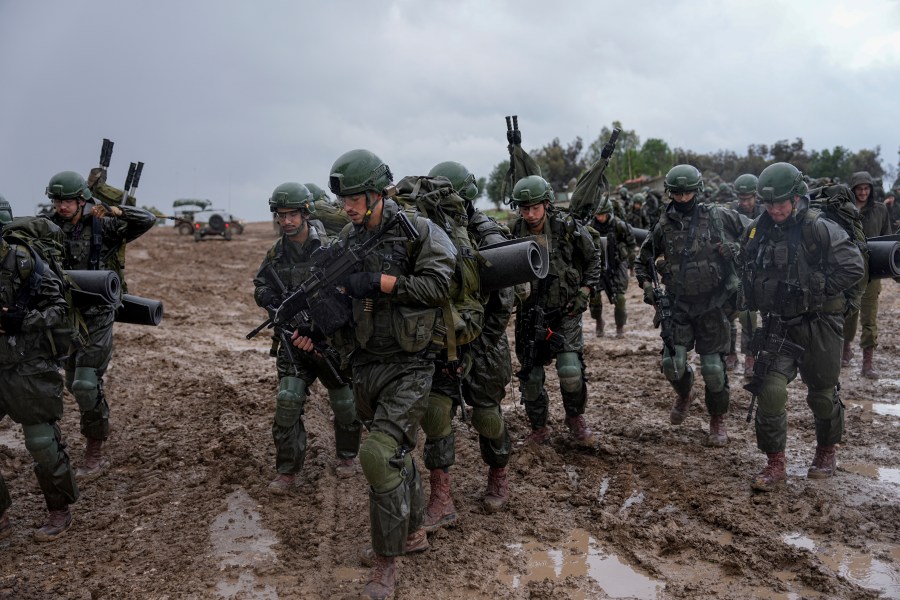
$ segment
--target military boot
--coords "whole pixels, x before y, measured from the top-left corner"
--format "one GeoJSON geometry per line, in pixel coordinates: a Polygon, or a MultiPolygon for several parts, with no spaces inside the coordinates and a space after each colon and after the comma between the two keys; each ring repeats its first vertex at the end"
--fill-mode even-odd
{"type": "Polygon", "coordinates": [[[269,491],[275,494],[282,495],[288,494],[294,486],[296,478],[296,473],[280,473],[269,483],[268,487],[269,491]]]}
{"type": "Polygon", "coordinates": [[[426,508],[423,526],[426,532],[431,532],[457,520],[457,514],[451,494],[450,485],[450,475],[442,469],[431,469],[430,474],[430,497],[426,508]]]}
{"type": "Polygon", "coordinates": [[[95,478],[103,472],[110,464],[108,460],[103,455],[102,450],[103,440],[86,438],[86,445],[83,464],[77,468],[76,473],[77,478],[87,481],[95,478]]]}
{"type": "Polygon", "coordinates": [[[4,539],[12,534],[12,529],[8,515],[8,511],[4,511],[2,515],[0,515],[0,540],[4,539]]]}
{"type": "Polygon", "coordinates": [[[691,404],[694,398],[693,392],[689,392],[684,396],[679,395],[675,400],[670,411],[670,423],[674,425],[679,425],[686,419],[691,404]]]}
{"type": "Polygon", "coordinates": [[[376,554],[374,563],[369,572],[367,582],[363,590],[362,598],[374,600],[384,600],[390,597],[394,592],[396,577],[396,572],[395,557],[389,557],[376,554]]]}
{"type": "Polygon", "coordinates": [[[876,380],[880,378],[880,374],[875,370],[873,365],[874,355],[874,347],[869,347],[867,348],[863,348],[863,362],[861,372],[862,376],[868,379],[876,380]]]}
{"type": "MultiPolygon", "coordinates": [[[[429,549],[429,543],[427,537],[427,533],[424,528],[420,528],[407,536],[405,544],[405,555],[423,552],[429,549]]],[[[377,555],[371,545],[364,548],[360,552],[360,560],[363,565],[367,567],[374,567],[377,555]]]]}
{"type": "Polygon", "coordinates": [[[33,536],[36,541],[43,542],[55,540],[68,530],[72,523],[72,515],[68,505],[65,508],[57,510],[50,510],[46,521],[40,528],[35,531],[33,536]]]}
{"type": "Polygon", "coordinates": [[[745,355],[744,362],[744,370],[743,374],[744,378],[752,378],[755,365],[755,358],[751,355],[745,355]]]}
{"type": "Polygon", "coordinates": [[[725,425],[725,415],[711,415],[709,425],[709,432],[704,441],[704,445],[711,447],[724,447],[728,442],[728,437],[725,425]]]}
{"type": "Polygon", "coordinates": [[[595,332],[597,337],[602,337],[604,334],[604,328],[605,324],[602,317],[598,317],[596,320],[596,327],[595,332]]]}
{"type": "Polygon", "coordinates": [[[483,502],[484,509],[488,513],[496,513],[507,503],[509,494],[508,485],[508,469],[505,467],[502,468],[490,467],[488,475],[488,479],[486,491],[483,502]]]}
{"type": "Polygon", "coordinates": [[[835,445],[829,445],[825,446],[817,446],[814,458],[811,466],[809,467],[807,477],[810,479],[825,479],[831,477],[836,469],[836,458],[835,445]]]}
{"type": "Polygon", "coordinates": [[[737,353],[732,352],[726,355],[724,360],[726,369],[728,371],[733,371],[737,368],[738,362],[738,358],[737,353]]]}
{"type": "Polygon", "coordinates": [[[624,338],[625,334],[624,326],[617,326],[616,329],[616,338],[620,339],[624,338]]]}
{"type": "Polygon", "coordinates": [[[582,414],[574,417],[565,417],[565,423],[574,439],[580,444],[589,445],[595,444],[598,440],[597,434],[588,428],[582,414]]]}
{"type": "Polygon", "coordinates": [[[850,341],[844,341],[842,353],[841,364],[842,367],[846,367],[850,365],[851,360],[854,356],[850,341]]]}
{"type": "Polygon", "coordinates": [[[551,429],[547,426],[543,426],[532,430],[529,434],[524,437],[520,443],[520,445],[542,445],[549,441],[551,433],[551,429]]]}
{"type": "Polygon", "coordinates": [[[334,464],[334,473],[339,478],[344,479],[352,477],[361,470],[357,462],[354,458],[337,458],[334,464]]]}
{"type": "Polygon", "coordinates": [[[787,478],[786,471],[786,461],[784,452],[767,453],[768,462],[766,467],[756,475],[751,483],[752,489],[759,491],[772,491],[777,487],[785,483],[787,478]]]}

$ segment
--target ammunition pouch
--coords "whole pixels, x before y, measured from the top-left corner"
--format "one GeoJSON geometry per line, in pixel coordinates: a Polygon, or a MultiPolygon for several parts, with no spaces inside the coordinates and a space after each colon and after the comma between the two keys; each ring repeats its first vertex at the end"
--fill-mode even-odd
{"type": "Polygon", "coordinates": [[[395,340],[404,352],[414,353],[422,351],[432,343],[438,318],[438,309],[431,307],[413,307],[401,305],[394,305],[392,312],[392,333],[395,340]]]}

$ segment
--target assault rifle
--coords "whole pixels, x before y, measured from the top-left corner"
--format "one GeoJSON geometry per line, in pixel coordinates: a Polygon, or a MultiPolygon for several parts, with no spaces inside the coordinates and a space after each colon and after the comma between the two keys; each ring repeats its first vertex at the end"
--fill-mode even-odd
{"type": "MultiPolygon", "coordinates": [[[[755,330],[751,342],[750,350],[755,360],[752,379],[742,387],[752,394],[746,418],[747,423],[751,422],[756,401],[762,390],[763,380],[770,372],[779,356],[789,358],[795,361],[800,359],[804,351],[803,347],[786,339],[786,334],[788,327],[800,322],[800,317],[788,320],[782,320],[778,315],[766,314],[763,318],[763,325],[755,330]]],[[[776,296],[780,298],[784,297],[785,292],[791,293],[790,286],[781,281],[776,296]]]]}
{"type": "Polygon", "coordinates": [[[346,301],[346,297],[338,293],[337,289],[345,278],[356,271],[358,267],[397,223],[409,241],[418,240],[418,233],[403,211],[398,211],[377,233],[356,247],[334,246],[317,251],[318,259],[314,254],[313,258],[317,263],[314,272],[296,290],[284,299],[271,317],[247,334],[246,338],[251,339],[264,329],[275,326],[287,328],[298,328],[306,323],[313,323],[327,337],[351,320],[351,310],[346,301]]]}
{"type": "Polygon", "coordinates": [[[664,346],[669,352],[670,356],[674,358],[676,353],[674,339],[674,325],[673,321],[674,309],[674,302],[672,297],[666,289],[661,286],[655,264],[655,256],[651,256],[649,264],[649,270],[656,300],[654,304],[655,310],[655,314],[653,320],[653,325],[660,328],[660,336],[663,340],[664,346]]]}
{"type": "Polygon", "coordinates": [[[532,297],[533,303],[530,307],[524,308],[521,320],[517,323],[516,334],[517,345],[522,357],[520,370],[515,374],[522,382],[527,380],[536,363],[543,363],[538,357],[539,344],[544,343],[548,344],[551,352],[558,352],[563,348],[564,340],[562,335],[552,330],[549,325],[563,309],[547,311],[540,304],[541,299],[545,294],[551,275],[541,279],[537,290],[532,297]]]}

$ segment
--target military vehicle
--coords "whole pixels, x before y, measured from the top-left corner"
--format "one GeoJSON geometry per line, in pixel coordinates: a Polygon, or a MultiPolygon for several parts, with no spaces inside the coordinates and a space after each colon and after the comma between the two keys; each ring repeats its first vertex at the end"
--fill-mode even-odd
{"type": "Polygon", "coordinates": [[[191,235],[198,241],[211,234],[220,235],[226,239],[231,239],[232,233],[242,234],[244,230],[244,220],[235,219],[230,212],[220,209],[212,208],[212,202],[207,199],[178,199],[173,202],[173,215],[176,219],[176,228],[180,234],[191,235]],[[227,229],[228,236],[225,235],[227,229]]]}

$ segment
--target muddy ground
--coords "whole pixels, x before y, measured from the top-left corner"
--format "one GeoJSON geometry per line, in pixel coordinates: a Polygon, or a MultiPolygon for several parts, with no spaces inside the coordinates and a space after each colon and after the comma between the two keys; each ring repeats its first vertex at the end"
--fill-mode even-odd
{"type": "MultiPolygon", "coordinates": [[[[790,387],[789,485],[774,494],[752,493],[747,480],[765,463],[745,418],[749,397],[741,387],[740,367],[732,377],[732,409],[727,422],[732,441],[725,449],[704,449],[705,409],[697,401],[683,426],[670,426],[667,414],[673,394],[656,367],[661,343],[634,284],[629,291],[629,324],[626,338],[595,337],[593,319],[584,318],[590,399],[586,417],[603,437],[597,449],[576,448],[565,433],[555,374],[550,378],[552,442],[545,447],[517,449],[511,460],[511,499],[505,511],[487,516],[479,506],[486,478],[475,434],[457,422],[457,466],[452,470],[459,523],[432,536],[429,552],[401,560],[396,598],[628,598],[651,599],[716,598],[900,598],[900,286],[886,280],[881,300],[879,366],[884,376],[877,383],[859,378],[860,353],[841,378],[848,422],[835,478],[810,482],[804,477],[814,451],[813,421],[799,380],[790,387]]],[[[368,540],[367,492],[363,474],[340,480],[332,473],[333,445],[327,399],[318,385],[305,410],[310,447],[301,484],[291,496],[273,496],[266,487],[273,474],[274,455],[270,432],[276,379],[267,337],[243,338],[265,315],[253,304],[251,278],[273,238],[269,224],[259,223],[234,240],[196,243],[168,228],[157,228],[128,247],[128,277],[131,293],[164,300],[166,315],[159,328],[117,324],[114,356],[107,379],[114,431],[107,446],[113,467],[100,478],[83,484],[72,530],[55,543],[37,544],[30,535],[44,517],[44,507],[18,427],[0,421],[0,468],[12,491],[14,536],[0,543],[0,599],[354,598],[366,576],[356,554],[368,540]]],[[[84,450],[75,403],[68,396],[63,427],[73,461],[80,461],[84,450]]],[[[528,428],[517,390],[511,384],[503,405],[512,436],[522,438],[528,428]]]]}

